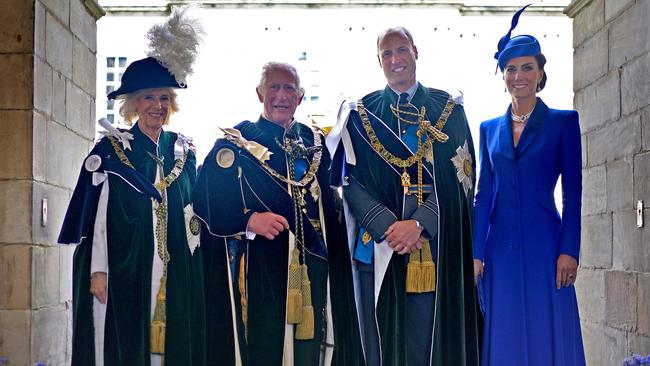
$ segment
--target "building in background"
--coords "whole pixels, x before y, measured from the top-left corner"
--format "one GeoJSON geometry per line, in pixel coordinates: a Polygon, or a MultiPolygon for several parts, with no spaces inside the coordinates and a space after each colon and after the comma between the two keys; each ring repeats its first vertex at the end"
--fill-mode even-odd
{"type": "MultiPolygon", "coordinates": [[[[187,1],[101,0],[104,10],[93,0],[1,0],[0,5],[0,79],[12,87],[0,89],[0,150],[4,159],[0,175],[0,359],[7,358],[12,366],[43,362],[50,366],[70,364],[72,247],[58,246],[56,239],[82,160],[92,146],[97,117],[112,114],[118,124],[117,106],[106,104],[106,87],[115,87],[125,64],[143,57],[144,32],[167,15],[170,7],[187,1]]],[[[649,0],[538,0],[524,17],[516,33],[531,33],[540,39],[548,62],[549,83],[541,95],[552,107],[577,109],[582,114],[584,178],[582,252],[577,287],[588,365],[619,365],[623,356],[650,352],[650,232],[648,228],[650,193],[650,99],[649,78],[650,40],[647,26],[650,13],[649,0]],[[636,206],[640,200],[644,227],[636,227],[636,206]]],[[[443,1],[439,0],[198,0],[209,36],[188,89],[180,93],[182,109],[172,127],[194,136],[203,154],[212,146],[218,127],[257,117],[261,109],[254,91],[263,62],[273,59],[292,62],[299,68],[307,94],[299,113],[317,115],[321,124],[332,124],[341,99],[384,87],[384,81],[375,57],[375,36],[388,25],[403,24],[413,31],[420,53],[418,77],[426,85],[464,91],[469,120],[475,132],[480,121],[503,112],[509,100],[492,58],[497,39],[503,34],[515,9],[524,1],[496,0],[443,1]]]]}
{"type": "MultiPolygon", "coordinates": [[[[442,2],[438,0],[371,1],[349,0],[309,1],[305,0],[187,1],[144,0],[136,1],[101,0],[101,4],[108,15],[98,20],[97,81],[96,117],[106,116],[119,124],[122,120],[117,112],[118,104],[106,104],[104,97],[111,87],[117,87],[119,71],[118,58],[125,57],[130,62],[144,57],[145,33],[154,24],[162,21],[172,7],[190,3],[197,5],[196,15],[201,21],[206,31],[205,41],[195,65],[195,74],[188,79],[188,89],[179,91],[180,112],[172,118],[171,129],[193,136],[200,161],[212,147],[220,127],[231,126],[245,119],[256,120],[261,110],[255,91],[263,63],[270,61],[285,61],[297,66],[306,93],[296,115],[302,121],[313,119],[323,126],[334,125],[339,106],[346,97],[358,98],[371,91],[385,87],[385,81],[376,57],[376,38],[380,31],[390,26],[404,25],[412,32],[419,51],[418,78],[424,85],[449,91],[460,90],[464,93],[466,112],[477,142],[479,122],[504,113],[510,100],[493,58],[497,42],[509,28],[511,16],[523,3],[511,0],[442,2]],[[115,67],[107,66],[113,58],[115,67]]],[[[541,96],[548,104],[558,108],[572,108],[572,43],[571,20],[562,13],[569,0],[538,1],[525,12],[515,34],[532,34],[539,38],[548,60],[547,69],[549,81],[541,96]]]]}
{"type": "Polygon", "coordinates": [[[582,249],[576,287],[580,310],[587,364],[597,366],[620,365],[623,358],[635,354],[650,355],[650,208],[650,98],[650,34],[648,26],[650,15],[650,0],[574,0],[566,10],[566,14],[573,19],[575,108],[581,113],[583,163],[582,249]]]}

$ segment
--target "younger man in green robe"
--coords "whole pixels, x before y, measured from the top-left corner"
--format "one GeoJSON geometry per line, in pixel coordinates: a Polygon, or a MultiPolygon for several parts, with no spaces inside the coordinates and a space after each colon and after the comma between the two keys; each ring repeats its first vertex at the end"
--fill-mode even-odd
{"type": "Polygon", "coordinates": [[[350,249],[353,254],[354,284],[365,358],[368,365],[478,365],[476,304],[473,281],[471,223],[474,180],[474,154],[472,140],[460,98],[454,98],[444,91],[423,87],[416,79],[417,48],[409,31],[401,26],[381,32],[377,42],[377,57],[388,84],[384,89],[370,93],[361,99],[344,103],[339,113],[339,121],[327,137],[328,150],[333,153],[332,184],[343,188],[350,249]]]}

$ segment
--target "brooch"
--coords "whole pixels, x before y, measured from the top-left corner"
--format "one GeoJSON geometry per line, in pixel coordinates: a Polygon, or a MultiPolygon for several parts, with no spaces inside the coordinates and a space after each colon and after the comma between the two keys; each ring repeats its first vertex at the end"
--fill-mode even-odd
{"type": "Polygon", "coordinates": [[[456,174],[459,182],[463,187],[464,192],[466,196],[471,188],[472,182],[473,168],[472,163],[472,157],[469,152],[467,140],[466,139],[464,145],[457,148],[456,151],[456,155],[451,160],[454,165],[456,169],[456,174]]]}

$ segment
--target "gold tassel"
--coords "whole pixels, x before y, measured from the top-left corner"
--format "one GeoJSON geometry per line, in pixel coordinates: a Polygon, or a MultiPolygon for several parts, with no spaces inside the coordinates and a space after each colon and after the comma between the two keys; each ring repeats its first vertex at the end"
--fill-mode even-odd
{"type": "Polygon", "coordinates": [[[164,354],[165,340],[166,316],[166,271],[164,271],[160,281],[160,287],[157,295],[154,316],[150,328],[150,347],[151,353],[158,354],[164,354]]]}
{"type": "Polygon", "coordinates": [[[300,340],[309,340],[314,338],[314,313],[313,306],[309,305],[310,306],[303,306],[302,311],[302,322],[298,324],[296,330],[295,339],[300,340]]]}
{"type": "Polygon", "coordinates": [[[423,245],[422,249],[416,252],[411,254],[407,268],[407,278],[406,289],[407,293],[419,293],[434,292],[436,289],[436,267],[433,261],[430,246],[427,240],[423,245]]]}
{"type": "Polygon", "coordinates": [[[407,267],[407,274],[406,293],[419,293],[422,276],[421,255],[421,250],[411,254],[409,260],[407,267]]]}
{"type": "Polygon", "coordinates": [[[423,245],[421,252],[422,280],[422,292],[436,292],[436,264],[433,262],[431,248],[427,239],[423,245]]]}
{"type": "Polygon", "coordinates": [[[242,256],[240,262],[240,269],[239,274],[238,285],[240,296],[241,311],[242,321],[244,325],[245,332],[245,337],[247,340],[247,309],[246,284],[245,261],[245,256],[242,256]]]}
{"type": "Polygon", "coordinates": [[[303,296],[302,321],[297,326],[295,336],[296,340],[308,340],[314,338],[314,313],[311,296],[311,286],[308,275],[308,268],[306,262],[302,266],[303,271],[302,274],[302,292],[303,296]]]}
{"type": "Polygon", "coordinates": [[[299,250],[294,246],[289,270],[289,287],[287,301],[287,318],[286,322],[289,324],[297,324],[301,322],[302,318],[303,296],[301,292],[302,278],[301,266],[299,262],[299,250]]]}

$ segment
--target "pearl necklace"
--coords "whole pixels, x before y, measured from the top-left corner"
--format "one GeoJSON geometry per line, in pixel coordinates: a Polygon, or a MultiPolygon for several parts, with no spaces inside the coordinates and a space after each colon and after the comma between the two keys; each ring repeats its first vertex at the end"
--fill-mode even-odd
{"type": "Polygon", "coordinates": [[[525,124],[528,120],[533,111],[534,111],[536,103],[535,104],[531,110],[527,113],[522,115],[518,115],[513,112],[513,110],[511,110],[511,118],[514,123],[516,123],[525,124]]]}

